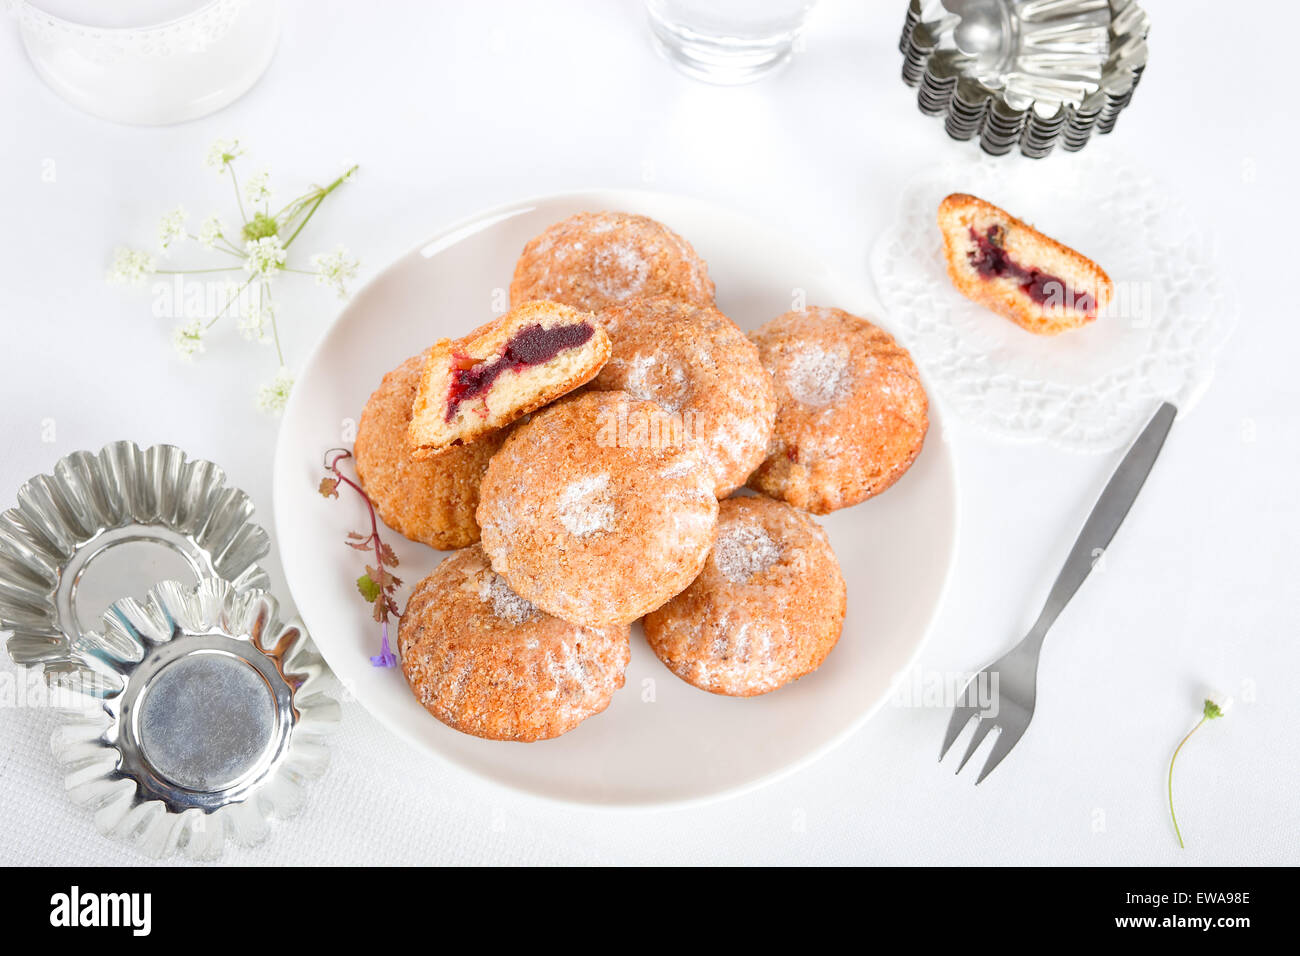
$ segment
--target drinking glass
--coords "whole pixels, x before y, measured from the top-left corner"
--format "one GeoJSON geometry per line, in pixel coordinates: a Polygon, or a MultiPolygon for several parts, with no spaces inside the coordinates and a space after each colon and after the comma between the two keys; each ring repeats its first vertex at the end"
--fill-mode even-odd
{"type": "Polygon", "coordinates": [[[656,46],[669,61],[688,75],[712,83],[730,85],[752,82],[789,60],[814,0],[645,0],[651,33],[656,46]]]}
{"type": "Polygon", "coordinates": [[[22,41],[35,70],[59,95],[82,110],[112,121],[131,124],[162,125],[194,119],[220,109],[246,92],[265,71],[275,50],[280,24],[280,0],[12,0],[22,41]]]}

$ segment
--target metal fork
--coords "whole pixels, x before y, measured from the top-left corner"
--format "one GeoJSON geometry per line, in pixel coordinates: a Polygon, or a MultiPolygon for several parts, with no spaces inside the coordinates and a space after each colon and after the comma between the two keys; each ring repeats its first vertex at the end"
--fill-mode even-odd
{"type": "Polygon", "coordinates": [[[993,748],[975,784],[982,782],[1022,738],[1032,718],[1035,706],[1037,665],[1043,641],[1052,624],[1085,580],[1131,508],[1159,454],[1178,410],[1169,402],[1163,403],[1121,462],[1087,520],[1051,590],[1043,610],[1025,638],[1019,644],[971,678],[963,688],[949,724],[939,758],[940,762],[972,718],[978,722],[957,773],[963,768],[991,731],[998,730],[993,748]],[[968,692],[978,680],[995,689],[997,708],[995,715],[972,703],[962,703],[976,697],[968,692]]]}

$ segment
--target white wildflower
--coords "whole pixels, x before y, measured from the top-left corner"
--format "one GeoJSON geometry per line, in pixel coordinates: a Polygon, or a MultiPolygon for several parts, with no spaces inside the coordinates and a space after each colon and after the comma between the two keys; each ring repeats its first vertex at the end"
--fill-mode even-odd
{"type": "Polygon", "coordinates": [[[200,354],[206,349],[203,340],[206,331],[202,320],[197,318],[188,323],[176,326],[173,331],[172,341],[173,346],[180,357],[186,361],[193,361],[196,354],[200,354]]]}
{"type": "Polygon", "coordinates": [[[268,201],[271,195],[269,184],[269,171],[263,170],[249,177],[244,188],[244,197],[249,204],[254,205],[268,201]]]}
{"type": "Polygon", "coordinates": [[[311,262],[316,271],[317,284],[332,287],[340,298],[348,296],[347,283],[356,277],[360,262],[350,258],[347,249],[340,245],[333,253],[319,254],[312,257],[311,262]]]}
{"type": "Polygon", "coordinates": [[[1234,701],[1232,697],[1216,693],[1206,699],[1205,704],[1205,716],[1212,718],[1218,718],[1226,715],[1231,711],[1234,701]]]}
{"type": "Polygon", "coordinates": [[[218,216],[214,215],[206,219],[202,224],[197,237],[199,243],[205,248],[210,250],[215,248],[217,243],[224,235],[222,224],[218,216]]]}
{"type": "Polygon", "coordinates": [[[227,165],[242,153],[238,139],[222,139],[213,143],[208,152],[205,162],[208,167],[216,169],[220,172],[224,172],[227,165]]]}
{"type": "Polygon", "coordinates": [[[282,366],[270,383],[259,387],[257,399],[257,405],[263,411],[275,414],[282,412],[287,404],[288,398],[294,384],[294,378],[287,367],[282,366]]]}
{"type": "Polygon", "coordinates": [[[237,329],[241,336],[247,340],[265,344],[273,341],[270,329],[276,315],[276,307],[273,302],[265,301],[260,301],[241,314],[237,323],[237,329]]]}
{"type": "Polygon", "coordinates": [[[244,243],[247,256],[244,266],[246,271],[254,275],[269,276],[283,268],[287,259],[287,254],[281,241],[277,236],[267,236],[244,243]]]}
{"type": "Polygon", "coordinates": [[[178,206],[161,219],[158,232],[160,248],[165,252],[176,240],[184,237],[186,233],[185,228],[187,214],[183,206],[178,206]]]}
{"type": "Polygon", "coordinates": [[[125,285],[140,285],[152,274],[156,271],[156,259],[150,254],[141,250],[135,250],[125,247],[119,247],[115,252],[114,258],[108,274],[109,281],[125,285]]]}

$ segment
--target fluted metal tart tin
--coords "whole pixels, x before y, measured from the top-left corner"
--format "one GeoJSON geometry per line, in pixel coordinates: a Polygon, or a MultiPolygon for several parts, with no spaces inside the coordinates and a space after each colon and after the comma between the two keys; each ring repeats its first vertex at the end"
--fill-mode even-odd
{"type": "Polygon", "coordinates": [[[977,139],[984,152],[1000,156],[1017,148],[1027,157],[1043,158],[1058,145],[1071,152],[1083,148],[1094,133],[1111,133],[1121,112],[1129,105],[1147,62],[1148,16],[1134,0],[910,0],[900,44],[904,59],[902,74],[907,85],[918,88],[918,106],[924,114],[945,117],[945,129],[954,140],[977,139]]]}
{"type": "Polygon", "coordinates": [[[228,581],[237,589],[266,588],[269,579],[257,562],[270,550],[266,531],[251,521],[254,505],[244,492],[228,485],[223,471],[212,462],[190,458],[175,446],[157,445],[143,449],[128,440],[107,445],[97,454],[79,450],[59,460],[51,473],[35,476],[19,489],[17,506],[0,514],[0,629],[11,632],[5,645],[13,661],[25,665],[52,665],[77,657],[84,634],[96,625],[103,610],[122,596],[142,597],[157,581],[175,578],[195,583],[213,578],[228,581]]]}
{"type": "Polygon", "coordinates": [[[305,782],[318,776],[329,762],[324,740],[338,720],[338,704],[320,690],[324,669],[299,622],[280,623],[276,600],[264,589],[241,589],[218,577],[192,586],[173,581],[158,583],[142,601],[127,597],[111,606],[98,629],[86,632],[68,659],[45,665],[54,701],[65,718],[50,740],[53,753],[65,770],[65,786],[73,801],[92,810],[100,833],[125,840],[155,858],[179,852],[196,859],[216,859],[229,842],[253,846],[267,835],[272,817],[289,817],[302,806],[305,782]]]}

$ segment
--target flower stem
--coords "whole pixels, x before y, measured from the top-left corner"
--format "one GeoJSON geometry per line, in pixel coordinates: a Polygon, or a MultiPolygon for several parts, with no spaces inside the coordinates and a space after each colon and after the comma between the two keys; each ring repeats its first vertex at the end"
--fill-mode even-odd
{"type": "Polygon", "coordinates": [[[238,271],[242,270],[243,266],[231,266],[229,267],[221,267],[198,269],[188,269],[170,270],[158,269],[154,271],[158,274],[167,274],[178,275],[238,271]]]}
{"type": "MultiPolygon", "coordinates": [[[[235,255],[241,258],[246,258],[246,253],[237,249],[226,240],[224,236],[218,236],[217,241],[225,244],[225,249],[215,244],[211,247],[213,251],[235,255]]],[[[193,241],[200,241],[200,237],[191,233],[187,233],[188,238],[193,241]]],[[[187,270],[196,272],[209,271],[222,271],[218,269],[211,269],[207,270],[187,270]]],[[[239,268],[237,267],[228,267],[231,268],[239,268]]]]}
{"type": "MultiPolygon", "coordinates": [[[[270,316],[274,340],[280,365],[283,367],[285,363],[280,341],[275,313],[273,307],[270,312],[270,316]]],[[[270,284],[264,280],[262,284],[261,292],[263,293],[267,301],[271,302],[271,293],[270,284]]]]}
{"type": "MultiPolygon", "coordinates": [[[[326,187],[320,190],[310,208],[303,219],[284,243],[286,250],[293,241],[306,225],[327,196],[340,186],[355,170],[358,166],[354,165],[326,187]]],[[[295,211],[294,216],[286,220],[286,224],[299,214],[295,211]]]]}
{"type": "MultiPolygon", "coordinates": [[[[376,600],[385,601],[387,596],[383,589],[384,570],[383,548],[379,534],[377,516],[372,502],[360,485],[343,474],[338,466],[339,462],[354,456],[347,449],[332,449],[326,452],[326,466],[340,482],[345,483],[359,495],[368,509],[371,528],[369,542],[373,548],[377,564],[376,568],[379,573],[381,590],[376,600]],[[335,453],[331,459],[331,453],[335,453]]],[[[388,667],[395,666],[396,660],[391,651],[388,629],[388,612],[386,604],[381,625],[381,653],[370,658],[373,666],[388,667]]]]}
{"type": "Polygon", "coordinates": [[[235,170],[233,162],[229,162],[227,166],[230,172],[232,184],[235,192],[238,207],[243,224],[247,226],[248,220],[242,205],[242,199],[237,181],[235,170]]]}
{"type": "Polygon", "coordinates": [[[308,211],[302,221],[298,225],[288,239],[284,242],[285,249],[289,246],[310,220],[323,201],[326,194],[322,193],[315,201],[308,211]]]}
{"type": "Polygon", "coordinates": [[[304,205],[312,199],[318,190],[312,190],[299,196],[287,203],[273,216],[278,222],[287,223],[297,215],[297,207],[304,205]],[[284,216],[291,210],[295,210],[292,215],[284,216]]]}
{"type": "Polygon", "coordinates": [[[252,276],[239,287],[235,290],[222,308],[203,328],[207,329],[211,328],[226,312],[237,300],[239,296],[253,281],[252,276]]]}
{"type": "Polygon", "coordinates": [[[1177,820],[1173,800],[1173,774],[1175,762],[1182,748],[1191,738],[1206,722],[1210,718],[1203,716],[1200,720],[1176,747],[1170,762],[1168,778],[1168,795],[1171,817],[1180,848],[1186,849],[1177,820]]]}

